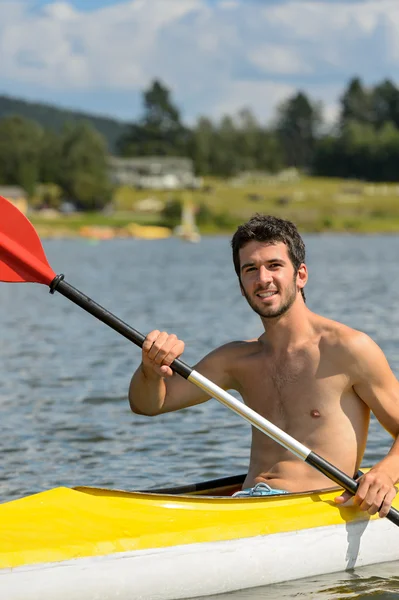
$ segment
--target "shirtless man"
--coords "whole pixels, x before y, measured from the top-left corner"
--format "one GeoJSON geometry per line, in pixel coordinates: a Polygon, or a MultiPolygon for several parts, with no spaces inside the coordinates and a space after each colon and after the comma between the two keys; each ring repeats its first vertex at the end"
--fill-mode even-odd
{"type": "MultiPolygon", "coordinates": [[[[249,407],[352,477],[357,472],[365,450],[371,410],[395,441],[387,456],[360,478],[358,490],[353,500],[362,510],[385,517],[396,494],[395,485],[399,479],[399,383],[393,374],[381,349],[365,334],[311,312],[306,306],[304,290],[308,277],[304,244],[295,226],[290,222],[272,216],[254,215],[249,222],[239,227],[232,239],[233,259],[241,290],[251,308],[260,316],[265,331],[257,339],[231,342],[216,349],[202,359],[194,369],[222,388],[237,390],[249,407]]],[[[129,392],[130,405],[133,412],[151,416],[188,407],[207,401],[209,397],[204,391],[172,372],[169,365],[184,352],[184,343],[174,335],[155,330],[148,334],[143,345],[141,364],[133,376],[129,392]]],[[[252,490],[261,487],[272,490],[299,492],[331,487],[331,480],[253,427],[249,470],[243,488],[252,490]]],[[[336,498],[336,502],[342,504],[349,500],[350,494],[346,492],[336,498]]]]}

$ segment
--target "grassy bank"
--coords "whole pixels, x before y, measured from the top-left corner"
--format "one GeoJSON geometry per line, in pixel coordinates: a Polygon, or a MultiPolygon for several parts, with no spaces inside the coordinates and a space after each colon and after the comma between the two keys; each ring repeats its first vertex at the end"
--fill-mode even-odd
{"type": "Polygon", "coordinates": [[[30,217],[39,230],[78,235],[81,228],[87,226],[107,226],[122,230],[129,223],[134,222],[145,225],[171,225],[161,213],[149,214],[137,210],[140,201],[151,198],[171,203],[190,201],[198,208],[197,221],[201,234],[231,232],[237,224],[248,218],[255,212],[262,212],[293,220],[303,232],[321,232],[326,231],[371,233],[384,232],[399,232],[399,184],[373,184],[356,181],[303,177],[292,181],[269,177],[250,177],[226,181],[215,179],[206,179],[203,189],[191,191],[139,190],[121,187],[115,191],[114,198],[115,213],[108,215],[99,213],[59,216],[50,220],[38,215],[30,217]]]}
{"type": "Polygon", "coordinates": [[[33,224],[41,237],[77,237],[81,235],[82,229],[93,227],[114,229],[116,233],[123,232],[126,227],[133,222],[142,225],[158,225],[162,224],[162,218],[158,215],[145,215],[133,212],[117,211],[109,216],[101,212],[79,213],[75,213],[68,215],[61,214],[48,216],[38,213],[29,214],[29,219],[33,224]]]}

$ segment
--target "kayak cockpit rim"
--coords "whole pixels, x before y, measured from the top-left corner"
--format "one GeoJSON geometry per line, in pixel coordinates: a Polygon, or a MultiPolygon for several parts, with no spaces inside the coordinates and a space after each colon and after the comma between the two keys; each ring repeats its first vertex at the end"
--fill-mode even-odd
{"type": "MultiPolygon", "coordinates": [[[[232,498],[232,494],[241,488],[247,474],[240,474],[242,475],[229,476],[197,483],[171,487],[167,487],[138,490],[113,489],[88,486],[79,486],[72,488],[76,491],[93,495],[102,494],[132,495],[149,496],[162,496],[188,498],[199,498],[225,500],[232,499],[237,500],[237,498],[232,498]]],[[[260,497],[263,500],[270,498],[278,499],[283,497],[285,498],[314,495],[318,495],[335,491],[341,489],[338,485],[326,488],[297,492],[291,492],[287,494],[276,494],[260,497]]],[[[252,496],[249,500],[255,500],[252,496]]]]}

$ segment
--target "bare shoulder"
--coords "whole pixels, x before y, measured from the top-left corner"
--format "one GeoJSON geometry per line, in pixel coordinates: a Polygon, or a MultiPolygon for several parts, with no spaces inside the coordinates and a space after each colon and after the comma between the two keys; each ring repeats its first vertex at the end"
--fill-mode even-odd
{"type": "Polygon", "coordinates": [[[220,346],[205,356],[199,364],[205,361],[208,362],[210,361],[223,362],[230,364],[242,359],[254,352],[259,351],[260,344],[258,339],[249,340],[232,341],[220,346]]]}
{"type": "Polygon", "coordinates": [[[314,322],[316,330],[320,336],[320,340],[328,345],[356,350],[357,346],[364,344],[367,344],[368,341],[372,342],[371,338],[363,332],[350,327],[340,322],[317,315],[314,322]]]}
{"type": "Polygon", "coordinates": [[[236,376],[238,367],[255,352],[259,352],[260,344],[258,340],[243,340],[229,342],[215,349],[205,356],[194,368],[200,373],[218,382],[222,387],[236,389],[237,383],[236,376]]]}
{"type": "Polygon", "coordinates": [[[317,322],[320,329],[320,345],[334,354],[339,361],[344,363],[348,367],[355,365],[366,368],[369,363],[376,362],[386,361],[385,357],[381,349],[378,345],[370,336],[363,332],[336,321],[321,317],[317,322]]]}

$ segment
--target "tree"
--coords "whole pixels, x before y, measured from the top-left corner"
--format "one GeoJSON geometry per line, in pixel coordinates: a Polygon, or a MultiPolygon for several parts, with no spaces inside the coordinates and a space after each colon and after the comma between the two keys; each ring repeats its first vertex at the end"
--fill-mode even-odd
{"type": "Polygon", "coordinates": [[[187,154],[189,141],[189,132],[181,123],[179,111],[172,102],[169,89],[156,79],[143,94],[144,115],[138,123],[133,123],[118,144],[120,154],[127,156],[181,156],[187,154]]]}
{"type": "Polygon", "coordinates": [[[88,210],[101,209],[108,202],[111,192],[111,187],[108,176],[107,153],[104,138],[87,123],[70,123],[65,126],[61,136],[61,174],[58,182],[69,197],[77,201],[81,208],[88,210]]]}
{"type": "Polygon", "coordinates": [[[238,140],[238,132],[232,117],[226,115],[221,120],[216,129],[216,132],[212,157],[213,173],[225,177],[229,177],[240,171],[240,160],[238,140]]]}
{"type": "Polygon", "coordinates": [[[373,181],[399,181],[397,166],[399,162],[399,91],[391,81],[386,80],[369,90],[365,88],[359,78],[354,78],[349,83],[346,90],[341,99],[341,110],[340,125],[337,136],[326,136],[318,143],[315,155],[314,172],[320,175],[331,176],[350,177],[373,181]]]}
{"type": "Polygon", "coordinates": [[[282,146],[286,165],[301,168],[309,168],[312,163],[314,150],[317,137],[322,122],[321,109],[320,105],[311,102],[303,92],[299,92],[279,106],[276,131],[282,146]]]}
{"type": "Polygon", "coordinates": [[[371,96],[370,92],[364,87],[360,78],[353,78],[349,83],[347,88],[341,98],[341,111],[340,120],[341,128],[351,121],[356,121],[362,123],[373,123],[373,118],[371,96]]]}
{"type": "Polygon", "coordinates": [[[41,183],[51,183],[59,181],[61,178],[61,169],[62,171],[61,162],[61,137],[51,130],[45,130],[44,132],[40,150],[40,159],[39,178],[41,183]]]}
{"type": "Polygon", "coordinates": [[[238,118],[237,123],[238,127],[237,136],[238,147],[240,158],[240,170],[247,171],[254,171],[257,167],[257,154],[259,146],[259,142],[260,126],[256,118],[250,109],[245,108],[238,112],[238,118]]]}
{"type": "Polygon", "coordinates": [[[391,123],[387,122],[380,129],[376,129],[372,124],[366,124],[356,121],[352,121],[347,124],[339,137],[327,136],[319,142],[315,158],[314,170],[317,175],[346,177],[372,181],[395,181],[399,179],[397,168],[399,161],[399,130],[391,123]]]}
{"type": "Polygon", "coordinates": [[[192,133],[191,142],[189,149],[189,156],[193,161],[195,170],[198,175],[206,175],[211,174],[213,169],[212,158],[213,151],[215,140],[215,128],[211,120],[205,117],[200,117],[192,133]]]}
{"type": "Polygon", "coordinates": [[[250,109],[242,109],[238,114],[238,128],[237,135],[238,145],[237,150],[239,155],[240,163],[239,161],[240,170],[249,171],[257,170],[275,172],[281,168],[283,159],[281,146],[274,132],[262,127],[250,109]]]}
{"type": "Polygon", "coordinates": [[[4,184],[18,185],[22,187],[31,195],[34,191],[35,187],[39,180],[39,172],[41,145],[43,138],[43,131],[41,127],[33,121],[17,116],[11,116],[5,118],[0,121],[0,182],[4,184]]]}
{"type": "Polygon", "coordinates": [[[371,103],[373,115],[373,122],[378,129],[388,122],[394,123],[396,127],[399,127],[399,90],[391,81],[386,80],[373,88],[371,95],[371,103]]]}
{"type": "Polygon", "coordinates": [[[375,138],[373,141],[373,166],[372,179],[376,181],[398,181],[399,177],[398,171],[399,157],[399,131],[392,122],[387,121],[382,127],[375,132],[375,138]]]}
{"type": "Polygon", "coordinates": [[[284,158],[282,146],[278,138],[275,133],[265,128],[261,128],[258,134],[258,144],[256,154],[256,169],[263,171],[270,171],[271,173],[275,173],[282,169],[284,165],[284,158]]]}

